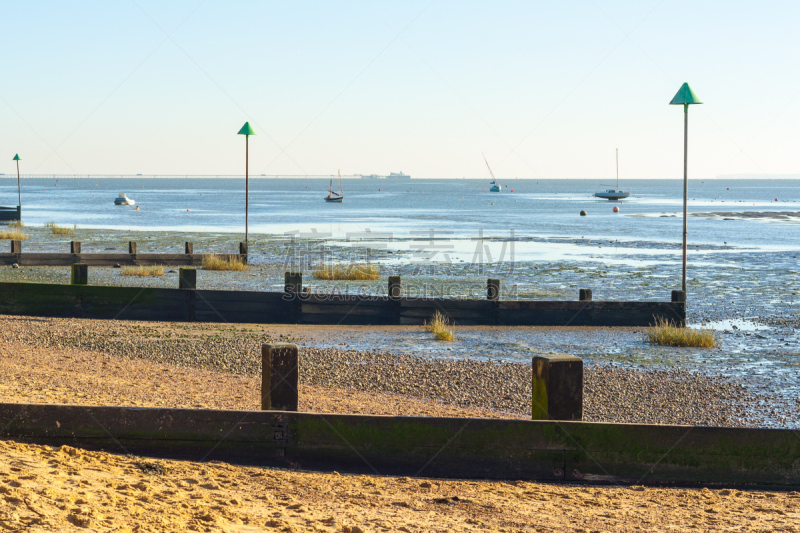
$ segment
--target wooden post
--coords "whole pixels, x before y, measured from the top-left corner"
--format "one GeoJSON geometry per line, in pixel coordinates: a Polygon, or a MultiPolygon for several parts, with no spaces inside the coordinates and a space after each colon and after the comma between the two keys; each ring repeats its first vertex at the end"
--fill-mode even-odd
{"type": "Polygon", "coordinates": [[[15,254],[23,253],[22,252],[22,241],[20,240],[11,240],[10,253],[15,254]]]}
{"type": "Polygon", "coordinates": [[[487,299],[493,301],[498,301],[500,293],[500,279],[487,279],[487,299]]]}
{"type": "Polygon", "coordinates": [[[285,272],[285,284],[284,289],[285,293],[293,294],[297,295],[302,293],[302,272],[285,272]]]}
{"type": "Polygon", "coordinates": [[[579,289],[579,301],[592,301],[592,289],[579,289]]]}
{"type": "Polygon", "coordinates": [[[674,303],[686,303],[686,293],[685,291],[673,290],[671,294],[671,301],[674,303]]]}
{"type": "Polygon", "coordinates": [[[532,386],[532,420],[582,420],[583,386],[583,360],[577,357],[567,355],[535,356],[532,362],[533,369],[532,386]]]}
{"type": "Polygon", "coordinates": [[[244,257],[242,259],[245,264],[249,263],[248,262],[248,242],[240,242],[239,247],[239,254],[244,257]]]}
{"type": "Polygon", "coordinates": [[[88,264],[76,263],[72,265],[71,284],[74,285],[88,285],[88,264]]]}
{"type": "Polygon", "coordinates": [[[196,269],[192,268],[179,268],[179,289],[196,289],[196,269]]]}
{"type": "Polygon", "coordinates": [[[399,299],[402,293],[401,278],[400,276],[389,276],[388,281],[388,297],[391,299],[399,299]]]}
{"type": "Polygon", "coordinates": [[[191,242],[185,242],[185,254],[193,254],[193,243],[191,242]]]}
{"type": "Polygon", "coordinates": [[[81,252],[81,242],[77,241],[71,241],[70,246],[70,253],[75,254],[80,254],[81,252]]]}
{"type": "Polygon", "coordinates": [[[131,254],[136,254],[137,252],[137,244],[136,242],[130,241],[128,244],[128,253],[131,254]]]}
{"type": "Polygon", "coordinates": [[[262,344],[262,373],[261,396],[261,410],[269,410],[298,411],[298,349],[296,345],[287,343],[274,343],[272,344],[262,344]]]}

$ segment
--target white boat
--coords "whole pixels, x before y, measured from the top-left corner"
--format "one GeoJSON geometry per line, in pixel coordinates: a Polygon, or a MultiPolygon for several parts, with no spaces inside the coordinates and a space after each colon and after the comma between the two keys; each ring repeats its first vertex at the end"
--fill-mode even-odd
{"type": "Polygon", "coordinates": [[[117,205],[133,205],[135,204],[135,200],[128,198],[125,193],[120,193],[116,199],[114,200],[114,204],[117,205]]]}
{"type": "Polygon", "coordinates": [[[496,180],[490,167],[487,160],[486,159],[484,154],[482,153],[484,160],[492,178],[492,180],[490,184],[491,185],[490,192],[501,192],[501,187],[500,185],[496,183],[496,180]]]}
{"type": "Polygon", "coordinates": [[[343,187],[342,187],[340,171],[338,171],[338,179],[339,193],[333,191],[332,186],[332,175],[331,178],[329,188],[329,195],[323,199],[327,202],[339,203],[343,202],[343,187]]]}
{"type": "Polygon", "coordinates": [[[619,190],[618,156],[618,148],[616,154],[616,170],[617,174],[616,178],[617,182],[615,189],[609,189],[605,191],[597,192],[593,195],[596,197],[605,199],[610,200],[618,200],[626,198],[630,196],[630,191],[625,191],[619,190]]]}

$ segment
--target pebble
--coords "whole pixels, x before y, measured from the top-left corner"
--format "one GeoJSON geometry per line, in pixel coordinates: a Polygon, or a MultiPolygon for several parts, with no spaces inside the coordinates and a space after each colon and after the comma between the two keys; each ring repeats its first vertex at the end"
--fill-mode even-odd
{"type": "MultiPolygon", "coordinates": [[[[437,359],[375,351],[300,346],[300,381],[304,384],[369,392],[398,394],[460,406],[483,408],[519,415],[530,413],[531,383],[531,366],[519,363],[462,359],[437,359]]],[[[270,335],[254,330],[244,331],[231,324],[175,324],[67,319],[38,319],[34,321],[10,317],[0,318],[0,341],[17,342],[43,347],[75,348],[149,360],[178,366],[221,370],[235,374],[253,376],[260,375],[260,345],[265,342],[303,342],[291,335],[270,335]]],[[[725,378],[681,369],[662,370],[623,368],[605,364],[585,368],[584,401],[584,420],[592,421],[727,426],[759,425],[752,412],[761,400],[738,383],[725,378]]]]}

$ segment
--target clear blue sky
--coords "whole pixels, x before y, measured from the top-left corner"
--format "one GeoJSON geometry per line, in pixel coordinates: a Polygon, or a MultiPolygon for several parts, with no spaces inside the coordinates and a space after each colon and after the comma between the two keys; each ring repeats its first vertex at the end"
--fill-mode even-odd
{"type": "Polygon", "coordinates": [[[235,134],[247,119],[259,133],[251,139],[251,173],[277,174],[384,173],[402,170],[418,178],[484,178],[483,151],[499,178],[610,178],[614,171],[614,149],[619,147],[622,178],[679,178],[682,174],[682,111],[668,103],[683,81],[688,81],[706,104],[690,109],[690,178],[706,178],[735,173],[775,174],[800,173],[800,76],[799,1],[540,1],[250,2],[136,0],[112,2],[6,2],[3,7],[0,101],[0,172],[13,172],[13,153],[21,153],[23,173],[243,174],[244,139],[235,134]]]}

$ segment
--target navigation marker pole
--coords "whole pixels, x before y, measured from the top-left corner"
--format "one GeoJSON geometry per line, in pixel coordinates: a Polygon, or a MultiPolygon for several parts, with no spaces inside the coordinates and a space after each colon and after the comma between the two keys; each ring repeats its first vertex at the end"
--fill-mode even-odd
{"type": "Polygon", "coordinates": [[[245,230],[245,243],[248,243],[248,233],[249,211],[249,136],[257,134],[255,132],[248,122],[246,122],[237,134],[245,135],[246,139],[246,207],[245,230]]]}
{"type": "Polygon", "coordinates": [[[21,186],[19,168],[19,162],[21,159],[19,155],[15,154],[14,158],[12,159],[16,161],[16,162],[18,178],[18,204],[21,210],[21,186]]]}
{"type": "Polygon", "coordinates": [[[687,217],[688,195],[688,172],[687,174],[688,163],[687,155],[688,149],[688,105],[703,104],[687,83],[683,84],[670,103],[670,105],[684,105],[684,186],[683,209],[683,232],[682,255],[682,292],[686,295],[687,264],[687,217]]]}

